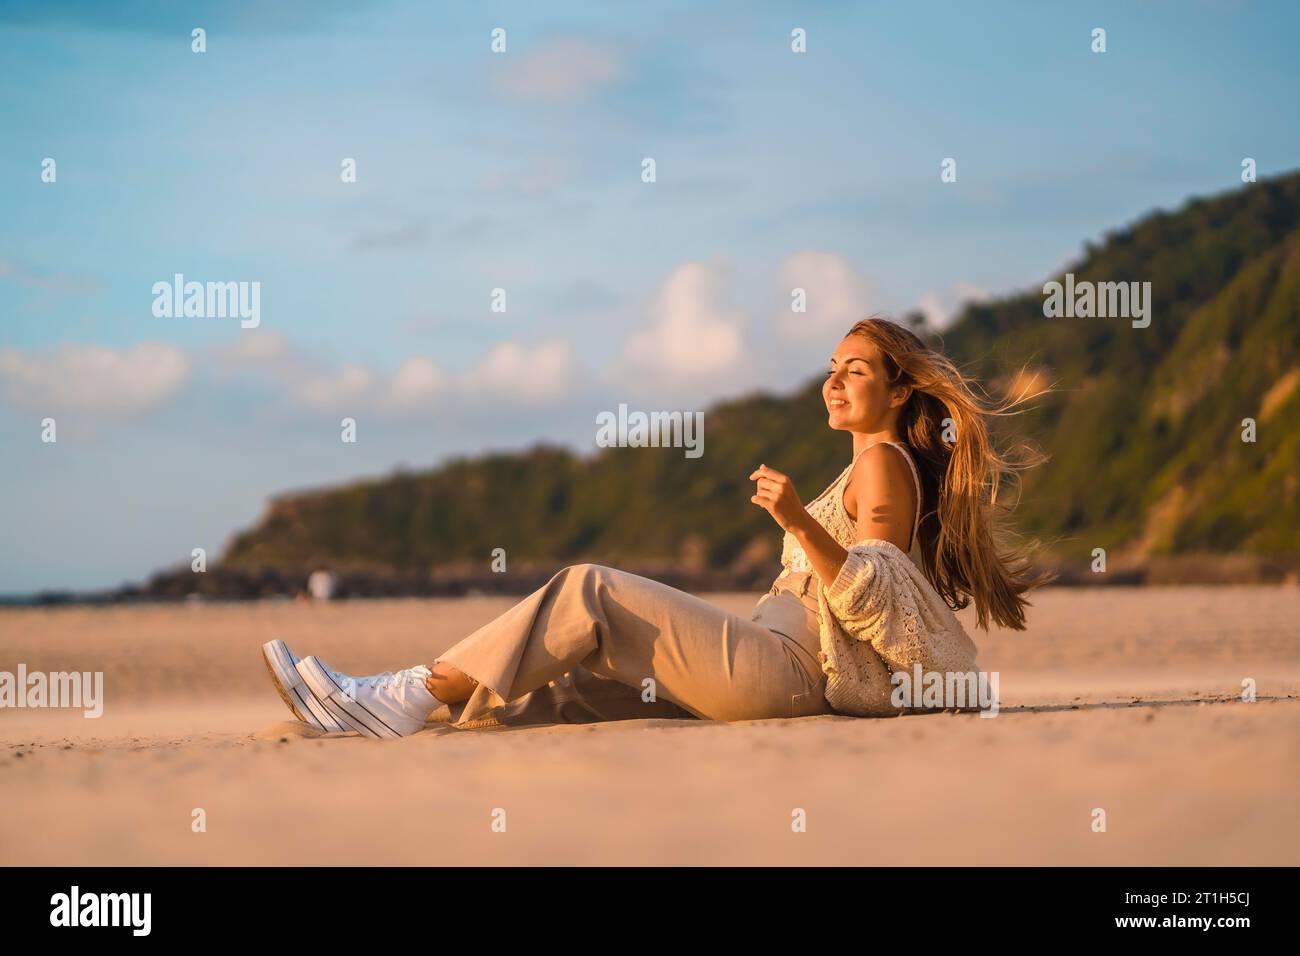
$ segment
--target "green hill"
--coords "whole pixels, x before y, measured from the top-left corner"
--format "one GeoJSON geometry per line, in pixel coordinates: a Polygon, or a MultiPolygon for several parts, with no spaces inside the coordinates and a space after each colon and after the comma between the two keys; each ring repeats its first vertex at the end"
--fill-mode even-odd
{"type": "MultiPolygon", "coordinates": [[[[1107,236],[1069,269],[1077,280],[1151,282],[1153,321],[1142,329],[1121,318],[1044,318],[1041,283],[1020,295],[971,307],[935,342],[998,395],[1024,362],[1059,390],[1002,429],[1004,440],[1027,435],[1052,457],[1024,480],[1017,528],[1048,543],[1048,554],[1076,566],[1101,546],[1114,558],[1207,553],[1292,557],[1300,552],[1300,177],[1293,174],[1153,215],[1107,236]],[[1240,440],[1244,418],[1257,421],[1257,442],[1240,440]]],[[[847,456],[845,436],[826,430],[818,379],[789,397],[755,396],[721,403],[706,413],[707,455],[689,460],[678,450],[610,448],[586,458],[543,446],[517,453],[451,461],[438,468],[279,497],[256,526],[235,536],[222,562],[227,569],[273,568],[294,575],[316,566],[422,576],[485,572],[493,548],[507,547],[511,567],[552,568],[583,559],[640,569],[674,568],[681,575],[744,584],[772,575],[781,534],[765,513],[749,504],[748,466],[759,461],[779,462],[809,499],[836,476],[847,456]]]]}

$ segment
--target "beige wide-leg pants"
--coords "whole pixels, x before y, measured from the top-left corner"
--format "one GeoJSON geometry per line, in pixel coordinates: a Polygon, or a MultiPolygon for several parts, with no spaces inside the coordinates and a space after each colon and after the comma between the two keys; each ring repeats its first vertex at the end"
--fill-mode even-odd
{"type": "Polygon", "coordinates": [[[438,657],[479,682],[467,702],[441,706],[429,718],[467,729],[546,723],[576,723],[643,718],[694,718],[725,721],[799,717],[833,712],[824,699],[825,677],[821,669],[815,581],[807,575],[784,576],[759,600],[748,620],[660,582],[601,565],[579,564],[560,570],[548,583],[438,657]]]}

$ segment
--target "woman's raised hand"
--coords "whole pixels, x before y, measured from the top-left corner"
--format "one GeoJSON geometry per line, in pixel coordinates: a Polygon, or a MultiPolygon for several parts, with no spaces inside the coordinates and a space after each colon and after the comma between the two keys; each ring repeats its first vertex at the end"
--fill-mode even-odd
{"type": "Polygon", "coordinates": [[[756,493],[751,497],[751,502],[763,507],[783,530],[791,532],[802,526],[809,516],[800,499],[792,481],[784,474],[762,464],[748,477],[757,483],[756,493]]]}

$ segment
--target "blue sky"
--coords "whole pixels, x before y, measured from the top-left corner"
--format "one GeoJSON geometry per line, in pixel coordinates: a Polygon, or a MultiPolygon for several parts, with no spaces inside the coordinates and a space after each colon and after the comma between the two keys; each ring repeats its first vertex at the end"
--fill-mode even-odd
{"type": "Polygon", "coordinates": [[[256,520],[269,494],[545,440],[592,449],[597,413],[618,407],[688,410],[759,388],[783,393],[817,375],[839,336],[857,316],[921,308],[942,323],[963,299],[1005,294],[1039,284],[1078,255],[1082,244],[1151,210],[1240,186],[1241,159],[1255,158],[1261,178],[1295,168],[1300,152],[1294,4],[1232,2],[1048,4],[1010,3],[431,4],[427,2],[161,3],[0,3],[0,593],[111,586],[185,560],[195,546],[217,555],[232,532],[256,520]],[[180,273],[193,280],[261,283],[261,326],[243,330],[236,319],[154,317],[152,285],[180,273]],[[791,287],[809,289],[809,313],[789,313],[791,287]],[[358,442],[339,441],[341,417],[358,419],[358,442]],[[956,158],[957,182],[940,183],[940,161],[956,158]],[[58,442],[40,442],[42,418],[57,420],[58,442]],[[1106,29],[1107,53],[1090,52],[1092,28],[1106,29]],[[793,28],[807,30],[807,53],[790,51],[793,28]],[[207,52],[191,52],[192,28],[206,30],[207,52]],[[357,182],[341,182],[343,159],[356,159],[357,182]],[[492,289],[506,289],[506,312],[490,310],[492,289]],[[656,182],[641,182],[643,158],[656,160],[656,182]],[[490,51],[493,29],[505,29],[506,52],[490,51]],[[44,158],[56,160],[57,181],[41,182],[44,158]]]}

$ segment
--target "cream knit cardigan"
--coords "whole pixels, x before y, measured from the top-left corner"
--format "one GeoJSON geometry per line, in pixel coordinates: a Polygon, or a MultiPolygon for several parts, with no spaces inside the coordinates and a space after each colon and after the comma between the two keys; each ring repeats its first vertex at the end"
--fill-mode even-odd
{"type": "MultiPolygon", "coordinates": [[[[891,672],[911,672],[918,662],[924,671],[965,673],[977,670],[976,647],[956,617],[919,568],[916,561],[891,542],[879,538],[856,541],[857,531],[843,504],[843,493],[851,472],[864,450],[805,510],[849,552],[836,580],[818,589],[821,664],[827,678],[825,698],[837,712],[861,716],[896,716],[907,711],[891,705],[891,672]]],[[[812,572],[811,564],[794,535],[785,534],[781,562],[788,572],[812,572]]],[[[900,443],[882,442],[898,449],[905,457],[915,480],[917,502],[923,500],[921,481],[909,449],[900,443]]],[[[913,553],[918,553],[917,534],[921,518],[916,514],[912,534],[913,553]]]]}
{"type": "Polygon", "coordinates": [[[858,716],[896,716],[903,712],[890,701],[894,688],[889,675],[897,670],[910,672],[918,662],[926,672],[975,672],[977,649],[957,618],[909,556],[890,541],[869,538],[853,545],[834,583],[818,589],[821,652],[819,656],[827,679],[825,697],[835,711],[858,716]]]}

